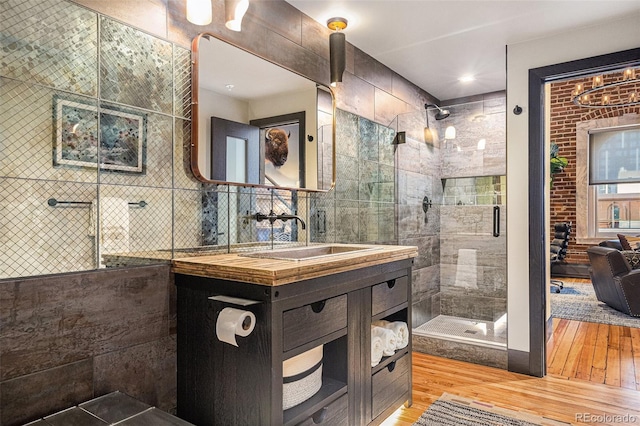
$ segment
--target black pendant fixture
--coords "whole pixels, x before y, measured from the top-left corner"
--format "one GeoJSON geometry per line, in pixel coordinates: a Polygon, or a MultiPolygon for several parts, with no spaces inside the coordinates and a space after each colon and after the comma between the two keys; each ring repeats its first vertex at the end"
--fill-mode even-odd
{"type": "Polygon", "coordinates": [[[346,18],[336,17],[328,20],[327,22],[327,26],[334,31],[330,36],[330,72],[331,86],[336,87],[337,82],[342,82],[342,76],[346,66],[346,36],[340,31],[347,27],[347,22],[346,18]]]}

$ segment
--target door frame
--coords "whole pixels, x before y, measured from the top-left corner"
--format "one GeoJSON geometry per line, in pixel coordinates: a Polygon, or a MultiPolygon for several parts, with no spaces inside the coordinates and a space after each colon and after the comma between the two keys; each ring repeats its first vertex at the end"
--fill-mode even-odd
{"type": "Polygon", "coordinates": [[[546,260],[549,255],[546,249],[548,236],[547,231],[547,218],[545,214],[544,203],[547,192],[545,175],[546,171],[545,144],[545,84],[564,79],[581,77],[601,72],[607,72],[629,66],[637,66],[640,62],[640,48],[627,50],[538,68],[529,69],[529,119],[528,123],[529,131],[528,153],[529,207],[529,319],[530,337],[529,374],[540,377],[546,375],[546,338],[548,325],[546,315],[546,279],[547,275],[546,260]]]}

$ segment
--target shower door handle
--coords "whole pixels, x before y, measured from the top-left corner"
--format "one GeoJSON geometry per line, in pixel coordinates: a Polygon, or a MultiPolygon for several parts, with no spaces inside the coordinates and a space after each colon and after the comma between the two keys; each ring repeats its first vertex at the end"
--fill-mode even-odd
{"type": "Polygon", "coordinates": [[[498,206],[494,206],[493,211],[493,236],[495,237],[499,237],[500,235],[500,207],[498,206]]]}

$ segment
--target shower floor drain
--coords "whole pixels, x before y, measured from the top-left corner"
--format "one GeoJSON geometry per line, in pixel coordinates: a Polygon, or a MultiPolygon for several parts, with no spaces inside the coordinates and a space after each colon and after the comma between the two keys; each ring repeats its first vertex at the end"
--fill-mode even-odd
{"type": "Polygon", "coordinates": [[[414,334],[424,336],[433,337],[469,343],[479,344],[494,347],[506,347],[506,321],[491,322],[458,317],[445,315],[440,315],[417,327],[413,330],[414,334]]]}

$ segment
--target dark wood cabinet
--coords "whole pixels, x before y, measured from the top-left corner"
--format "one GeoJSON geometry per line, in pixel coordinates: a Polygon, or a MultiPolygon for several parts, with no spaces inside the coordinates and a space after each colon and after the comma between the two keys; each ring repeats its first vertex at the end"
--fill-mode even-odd
{"type": "Polygon", "coordinates": [[[371,368],[371,322],[380,319],[405,321],[411,331],[411,259],[405,259],[278,286],[263,285],[181,274],[176,274],[178,329],[178,416],[199,426],[228,425],[363,425],[379,423],[403,403],[411,404],[411,338],[408,346],[385,358],[376,367],[371,368]],[[314,348],[323,344],[322,388],[305,402],[283,411],[283,361],[314,348]],[[217,340],[215,329],[218,315],[226,306],[250,311],[256,316],[256,326],[248,337],[237,337],[238,347],[217,340]],[[213,296],[226,296],[258,302],[245,306],[226,300],[215,300],[213,296]]]}

